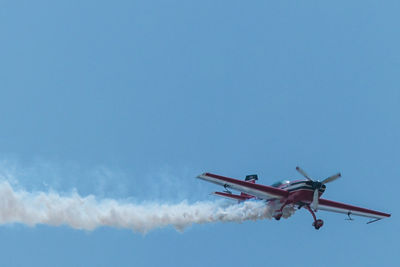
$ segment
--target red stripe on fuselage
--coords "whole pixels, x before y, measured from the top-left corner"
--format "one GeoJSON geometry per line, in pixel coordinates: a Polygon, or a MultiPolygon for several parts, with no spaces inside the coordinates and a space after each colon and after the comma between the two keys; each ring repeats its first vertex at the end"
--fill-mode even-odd
{"type": "MultiPolygon", "coordinates": [[[[313,200],[313,196],[314,192],[311,188],[309,189],[303,189],[305,188],[291,191],[287,199],[293,203],[298,203],[300,202],[310,204],[313,200]]],[[[323,195],[321,194],[323,193],[319,192],[319,196],[323,195]]]]}

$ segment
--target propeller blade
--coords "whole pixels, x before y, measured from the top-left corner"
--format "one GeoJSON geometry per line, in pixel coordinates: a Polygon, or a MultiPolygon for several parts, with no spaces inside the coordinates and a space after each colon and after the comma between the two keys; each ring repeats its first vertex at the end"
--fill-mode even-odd
{"type": "Polygon", "coordinates": [[[311,208],[315,211],[317,210],[319,202],[318,200],[319,198],[319,190],[317,189],[315,189],[313,197],[313,202],[311,204],[311,208]]]}
{"type": "Polygon", "coordinates": [[[320,183],[325,184],[333,181],[341,177],[341,175],[342,174],[338,173],[325,179],[320,183]]]}
{"type": "Polygon", "coordinates": [[[303,170],[299,167],[297,165],[296,169],[299,173],[303,175],[304,177],[310,181],[314,181],[303,171],[305,170],[303,170]]]}

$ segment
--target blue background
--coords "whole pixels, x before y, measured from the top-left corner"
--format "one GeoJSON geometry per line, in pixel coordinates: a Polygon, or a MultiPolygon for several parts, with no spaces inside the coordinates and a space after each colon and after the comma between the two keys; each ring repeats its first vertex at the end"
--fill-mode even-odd
{"type": "Polygon", "coordinates": [[[200,225],[194,225],[181,234],[171,228],[157,229],[145,235],[122,229],[101,228],[89,233],[65,227],[6,225],[0,226],[0,266],[223,266],[398,266],[398,192],[400,168],[400,92],[399,88],[400,54],[399,1],[249,1],[2,1],[0,6],[0,172],[2,178],[12,181],[15,187],[30,191],[55,190],[66,193],[76,189],[81,195],[94,194],[99,197],[175,203],[187,199],[191,202],[214,199],[207,194],[218,187],[193,179],[200,173],[207,171],[238,178],[257,172],[261,183],[270,184],[277,180],[301,178],[294,168],[300,164],[312,177],[322,179],[341,170],[343,177],[330,185],[323,197],[392,213],[392,218],[367,226],[363,217],[351,222],[344,221],[345,215],[319,212],[326,224],[318,232],[311,226],[312,217],[302,209],[288,220],[200,225]]]}

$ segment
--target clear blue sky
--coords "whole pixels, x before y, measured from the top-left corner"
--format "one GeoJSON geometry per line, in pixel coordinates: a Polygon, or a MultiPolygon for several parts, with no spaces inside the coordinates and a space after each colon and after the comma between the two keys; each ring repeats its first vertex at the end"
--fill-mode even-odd
{"type": "Polygon", "coordinates": [[[283,178],[299,178],[294,166],[300,165],[314,178],[323,178],[341,170],[343,177],[327,187],[326,198],[392,213],[392,218],[370,225],[361,217],[350,223],[342,215],[319,212],[326,224],[318,232],[311,226],[312,217],[303,209],[287,220],[222,224],[194,225],[181,234],[170,228],[155,230],[144,236],[128,230],[103,228],[88,232],[63,227],[8,225],[0,226],[0,266],[342,266],[398,266],[399,213],[397,189],[400,185],[400,52],[400,1],[249,1],[7,1],[0,2],[0,172],[2,179],[15,179],[14,184],[29,191],[55,190],[67,193],[75,189],[82,195],[92,194],[109,198],[130,198],[134,201],[162,201],[173,203],[184,200],[212,200],[207,194],[218,187],[193,179],[198,173],[208,171],[239,178],[251,173],[259,173],[261,183],[270,184],[283,178]]]}

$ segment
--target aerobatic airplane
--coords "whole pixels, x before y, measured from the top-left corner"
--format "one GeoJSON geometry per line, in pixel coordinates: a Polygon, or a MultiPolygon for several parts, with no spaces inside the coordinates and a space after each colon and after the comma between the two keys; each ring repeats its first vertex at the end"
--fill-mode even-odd
{"type": "Polygon", "coordinates": [[[275,208],[273,216],[276,220],[280,219],[284,213],[284,208],[287,207],[298,208],[296,209],[305,208],[310,212],[314,220],[313,225],[317,230],[323,226],[323,220],[316,218],[315,211],[322,210],[334,212],[343,213],[347,215],[349,220],[352,220],[351,215],[356,215],[371,218],[373,219],[367,223],[375,222],[391,215],[386,213],[376,211],[321,198],[326,188],[325,184],[333,181],[341,177],[340,172],[321,181],[313,180],[300,168],[296,166],[296,170],[306,178],[301,180],[289,181],[286,180],[275,183],[270,186],[255,184],[258,179],[257,175],[247,175],[245,181],[226,177],[210,173],[204,173],[198,176],[198,178],[220,185],[224,186],[226,191],[222,192],[214,192],[215,195],[242,202],[251,199],[256,199],[265,200],[270,205],[275,208]],[[241,194],[233,194],[229,189],[238,190],[241,194]]]}

